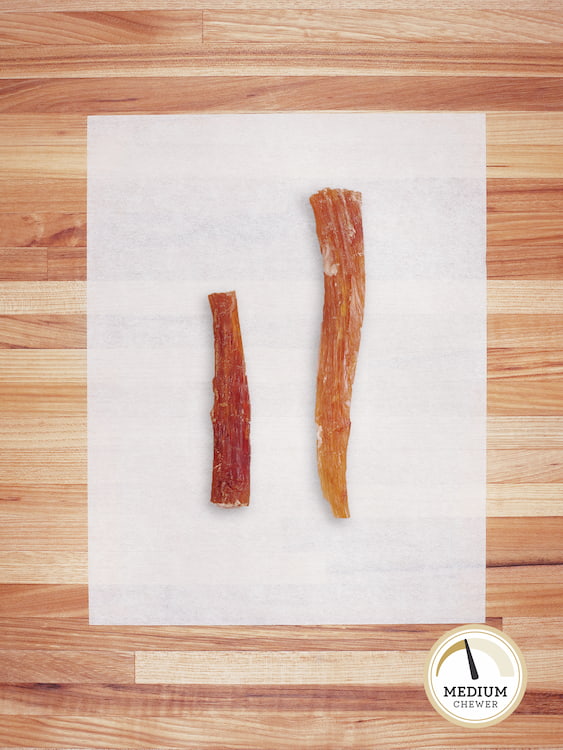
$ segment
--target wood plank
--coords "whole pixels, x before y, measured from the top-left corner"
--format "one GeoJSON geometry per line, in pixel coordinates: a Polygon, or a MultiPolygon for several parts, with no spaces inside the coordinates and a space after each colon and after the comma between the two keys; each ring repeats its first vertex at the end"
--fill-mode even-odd
{"type": "MultiPolygon", "coordinates": [[[[540,518],[487,518],[487,565],[493,567],[538,565],[563,565],[563,517],[542,517],[540,518]]],[[[488,616],[498,616],[497,612],[491,613],[487,611],[488,616]]]]}
{"type": "Polygon", "coordinates": [[[514,348],[488,348],[488,371],[489,389],[495,385],[495,381],[513,380],[524,387],[533,383],[537,383],[539,388],[544,384],[552,383],[557,385],[563,373],[563,365],[559,350],[532,349],[524,347],[514,348]]]}
{"type": "MultiPolygon", "coordinates": [[[[211,652],[189,651],[140,651],[135,654],[135,680],[136,684],[237,685],[419,685],[427,657],[427,651],[396,652],[376,651],[318,651],[252,652],[217,650],[211,652]]],[[[563,650],[552,649],[547,652],[527,649],[525,657],[528,675],[528,685],[547,690],[563,690],[563,650]]],[[[47,660],[46,670],[55,669],[61,661],[64,665],[66,652],[57,652],[53,658],[49,652],[3,651],[4,663],[0,662],[0,677],[15,675],[16,656],[22,660],[22,682],[26,673],[26,656],[38,655],[33,665],[47,660]]],[[[71,670],[66,682],[77,681],[71,670]]],[[[96,663],[84,653],[81,660],[96,663]]],[[[59,680],[35,679],[42,682],[59,680]]]]}
{"type": "Polygon", "coordinates": [[[39,281],[47,279],[47,248],[25,248],[17,247],[15,248],[0,248],[0,281],[22,281],[26,280],[39,281]]]}
{"type": "MultiPolygon", "coordinates": [[[[563,314],[563,282],[551,279],[539,280],[510,280],[489,280],[487,284],[487,298],[488,314],[509,313],[522,313],[529,314],[552,313],[563,314]]],[[[563,251],[561,257],[563,271],[563,251]]]]}
{"type": "Polygon", "coordinates": [[[46,618],[73,618],[87,624],[88,618],[88,589],[86,584],[69,584],[65,583],[53,584],[6,583],[2,580],[0,584],[0,600],[2,604],[4,613],[16,618],[22,623],[32,618],[39,618],[43,625],[46,618]]]}
{"type": "MultiPolygon", "coordinates": [[[[52,415],[65,416],[72,418],[82,418],[86,413],[86,383],[76,386],[57,383],[51,386],[31,387],[23,388],[17,385],[2,383],[0,387],[0,398],[2,402],[3,410],[5,414],[26,415],[30,414],[48,417],[52,415]]],[[[24,477],[18,477],[18,481],[22,481],[24,477]]]]}
{"type": "Polygon", "coordinates": [[[541,649],[545,650],[556,649],[563,649],[563,617],[508,617],[503,620],[503,631],[513,638],[522,649],[541,649]]]}
{"type": "Polygon", "coordinates": [[[87,121],[85,116],[67,111],[63,113],[34,113],[32,117],[26,116],[4,114],[0,116],[0,141],[5,148],[11,147],[18,149],[30,147],[49,149],[50,145],[64,144],[74,151],[81,146],[86,146],[87,121]]]}
{"type": "MultiPolygon", "coordinates": [[[[563,448],[563,418],[559,417],[534,417],[536,418],[513,416],[504,417],[500,416],[489,416],[487,423],[487,445],[489,449],[508,449],[531,450],[559,449],[563,448]]],[[[0,446],[2,438],[1,426],[0,428],[0,446]]]]}
{"type": "Polygon", "coordinates": [[[83,143],[69,143],[60,138],[51,143],[38,145],[26,144],[24,148],[17,148],[12,144],[0,144],[0,156],[2,167],[2,181],[17,181],[21,179],[33,179],[37,174],[46,179],[69,179],[86,178],[86,152],[83,143]]]}
{"type": "Polygon", "coordinates": [[[529,585],[547,584],[560,587],[563,592],[563,565],[559,564],[521,564],[501,566],[490,565],[486,571],[487,587],[499,584],[511,585],[514,588],[525,587],[529,585]]]}
{"type": "MultiPolygon", "coordinates": [[[[30,117],[0,115],[0,192],[2,199],[0,221],[7,224],[7,239],[3,242],[4,246],[12,245],[8,241],[14,233],[14,228],[6,212],[29,216],[28,234],[39,229],[43,214],[74,213],[85,215],[86,209],[86,117],[65,112],[59,114],[51,113],[47,115],[35,113],[30,117]]],[[[48,232],[52,221],[48,221],[45,228],[48,232]]]]}
{"type": "Polygon", "coordinates": [[[488,483],[507,482],[514,484],[521,482],[527,483],[536,481],[544,483],[554,482],[559,483],[563,482],[563,449],[540,450],[528,448],[524,449],[487,449],[487,479],[488,483]]]}
{"type": "Polygon", "coordinates": [[[175,40],[164,43],[128,44],[85,44],[31,45],[2,48],[0,79],[45,79],[65,76],[71,78],[127,77],[244,76],[368,76],[379,75],[509,77],[525,79],[550,77],[557,78],[563,75],[562,44],[522,43],[499,45],[469,42],[459,45],[448,42],[370,42],[284,42],[243,44],[237,43],[209,43],[179,42],[175,40]]]}
{"type": "Polygon", "coordinates": [[[161,651],[138,651],[135,656],[135,683],[140,684],[253,684],[336,684],[341,685],[412,684],[417,682],[424,668],[427,653],[416,651],[399,653],[387,651],[318,651],[252,652],[216,650],[211,652],[161,651]]]}
{"type": "MultiPolygon", "coordinates": [[[[86,413],[86,381],[75,384],[63,381],[55,381],[51,383],[20,383],[0,380],[0,399],[2,403],[3,414],[14,415],[29,415],[49,417],[54,415],[71,418],[83,418],[86,413]]],[[[23,481],[23,477],[19,477],[17,481],[23,481]]],[[[71,351],[84,351],[82,350],[67,350],[71,351]]]]}
{"type": "MultiPolygon", "coordinates": [[[[428,710],[428,700],[422,687],[337,686],[255,685],[250,686],[168,685],[97,685],[61,684],[55,690],[51,685],[23,684],[0,685],[0,714],[39,715],[82,715],[87,714],[141,716],[188,716],[195,710],[213,710],[236,709],[243,711],[289,711],[302,709],[305,704],[312,710],[325,711],[382,711],[396,712],[428,710]]],[[[551,699],[540,713],[555,713],[561,702],[551,699]]]]}
{"type": "Polygon", "coordinates": [[[85,509],[80,513],[75,510],[59,510],[55,513],[51,509],[51,515],[49,520],[45,512],[35,519],[31,518],[25,511],[19,513],[16,507],[11,510],[2,504],[0,508],[0,517],[2,525],[0,535],[3,551],[7,552],[11,551],[16,554],[22,549],[27,553],[44,552],[55,552],[57,548],[63,553],[76,551],[85,548],[87,544],[87,514],[85,509]],[[53,519],[58,519],[58,524],[53,519]]]}
{"type": "MultiPolygon", "coordinates": [[[[0,385],[19,386],[23,389],[24,395],[31,396],[37,391],[49,386],[63,386],[72,391],[73,387],[84,389],[86,378],[86,353],[81,351],[52,350],[0,351],[0,385]],[[29,393],[24,392],[29,388],[29,393]]],[[[4,401],[3,408],[7,405],[4,401]]]]}
{"type": "Polygon", "coordinates": [[[542,617],[559,616],[563,608],[563,583],[543,583],[535,581],[531,583],[520,583],[516,585],[500,581],[488,583],[486,593],[486,609],[488,617],[531,616],[538,616],[542,617]]]}
{"type": "MultiPolygon", "coordinates": [[[[540,213],[535,211],[518,213],[492,213],[488,215],[487,228],[487,247],[492,249],[517,247],[537,250],[544,247],[548,251],[555,246],[560,247],[563,240],[563,220],[561,215],[540,213]]],[[[561,269],[563,269],[563,251],[560,251],[560,257],[561,269]]]]}
{"type": "Polygon", "coordinates": [[[0,315],[0,348],[11,349],[17,348],[32,349],[81,349],[86,347],[86,315],[33,315],[23,314],[21,315],[0,315]]]}
{"type": "Polygon", "coordinates": [[[563,516],[563,487],[556,483],[547,484],[543,483],[535,483],[531,484],[523,483],[514,484],[506,483],[489,483],[487,487],[487,517],[563,516]]]}
{"type": "MultiPolygon", "coordinates": [[[[525,178],[519,179],[514,177],[504,178],[488,177],[487,182],[487,213],[500,212],[505,213],[535,211],[549,213],[561,212],[563,208],[563,181],[555,178],[525,178]]],[[[487,123],[493,115],[487,115],[487,123]]],[[[531,268],[536,271],[541,270],[531,268]]],[[[498,115],[502,117],[506,115],[498,115]]]]}
{"type": "Polygon", "coordinates": [[[522,247],[515,243],[511,245],[492,247],[487,250],[487,274],[489,279],[523,279],[532,280],[537,279],[554,280],[563,278],[561,255],[561,248],[555,244],[549,247],[545,245],[522,247]]]}
{"type": "MultiPolygon", "coordinates": [[[[42,512],[53,515],[54,510],[85,514],[87,503],[87,489],[86,484],[67,484],[57,483],[40,485],[33,483],[0,483],[0,507],[4,513],[17,513],[28,512],[31,517],[35,517],[42,512]]],[[[62,432],[66,431],[68,423],[74,421],[56,416],[44,421],[49,422],[52,418],[56,424],[61,424],[62,432]]],[[[43,417],[38,420],[35,416],[29,417],[29,423],[34,424],[38,421],[43,421],[43,417]]],[[[80,438],[82,445],[86,442],[86,432],[80,438]]],[[[28,421],[25,416],[16,418],[26,424],[28,421]]],[[[85,424],[85,415],[78,422],[83,425],[85,424]]],[[[64,437],[59,437],[59,441],[66,442],[64,437]]],[[[74,438],[71,445],[75,445],[74,438]]],[[[10,414],[7,419],[11,419],[10,414]]]]}
{"type": "Polygon", "coordinates": [[[86,312],[86,285],[82,282],[61,282],[51,281],[49,282],[10,282],[0,283],[0,315],[80,315],[86,312]]]}
{"type": "Polygon", "coordinates": [[[526,649],[525,654],[525,658],[527,670],[527,684],[534,689],[540,687],[544,690],[562,691],[563,687],[563,650],[551,649],[548,651],[539,651],[526,649]]]}
{"type": "Polygon", "coordinates": [[[75,715],[71,718],[57,715],[36,717],[5,714],[0,729],[0,741],[11,746],[71,747],[75,748],[98,747],[126,749],[153,747],[193,750],[241,750],[292,750],[296,747],[321,748],[337,748],[352,747],[356,750],[374,750],[400,746],[406,750],[431,747],[435,750],[449,750],[456,747],[484,750],[514,749],[523,737],[527,738],[527,748],[555,748],[560,740],[560,716],[516,715],[498,725],[470,732],[447,722],[431,708],[423,712],[413,712],[404,717],[372,711],[333,711],[329,713],[306,709],[291,711],[194,710],[189,716],[173,717],[165,716],[125,717],[75,715]]]}
{"type": "MultiPolygon", "coordinates": [[[[0,224],[2,228],[0,236],[0,247],[11,250],[19,248],[86,248],[86,215],[82,213],[0,213],[0,224]]],[[[25,145],[13,147],[14,149],[25,148],[25,145]]],[[[87,148],[85,143],[82,148],[87,148]]]]}
{"type": "Polygon", "coordinates": [[[203,41],[248,43],[317,41],[322,42],[359,41],[384,41],[393,43],[399,41],[425,42],[430,41],[505,43],[531,42],[554,43],[563,41],[563,16],[561,11],[544,12],[540,10],[514,13],[509,10],[492,10],[481,8],[477,11],[449,10],[442,8],[423,7],[406,13],[402,10],[373,9],[303,10],[291,9],[245,10],[203,10],[203,41]]]}
{"type": "Polygon", "coordinates": [[[88,567],[87,552],[84,546],[80,551],[72,551],[56,549],[47,551],[19,549],[15,552],[6,552],[0,548],[0,559],[1,583],[6,584],[86,584],[88,580],[88,567]]]}
{"type": "Polygon", "coordinates": [[[95,682],[130,683],[134,681],[134,654],[111,651],[97,651],[93,653],[82,651],[16,650],[4,650],[0,651],[0,682],[37,682],[48,683],[95,682]]]}
{"type": "Polygon", "coordinates": [[[87,256],[86,249],[81,247],[66,247],[62,248],[54,247],[50,247],[47,251],[47,276],[50,281],[85,281],[87,270],[87,256]]]}
{"type": "MultiPolygon", "coordinates": [[[[487,176],[495,178],[506,178],[529,179],[546,178],[561,179],[563,172],[563,144],[559,143],[546,145],[510,144],[492,145],[487,147],[487,176]]],[[[550,106],[545,109],[552,109],[550,106]]]]}
{"type": "Polygon", "coordinates": [[[202,12],[192,10],[169,11],[135,11],[113,12],[78,12],[0,13],[0,45],[28,45],[73,44],[80,42],[90,45],[118,43],[123,44],[165,42],[172,40],[180,40],[184,42],[201,42],[202,32],[202,12]]]}
{"type": "Polygon", "coordinates": [[[545,350],[550,349],[563,349],[563,315],[557,314],[543,314],[537,315],[496,313],[488,316],[488,347],[493,348],[527,347],[545,350]]]}
{"type": "MultiPolygon", "coordinates": [[[[429,649],[448,627],[442,624],[431,625],[301,626],[243,626],[207,627],[185,626],[102,626],[90,627],[83,618],[52,617],[45,623],[37,619],[12,616],[0,618],[0,639],[5,649],[42,649],[128,651],[213,651],[217,649],[251,652],[304,651],[417,651],[429,649]]],[[[488,624],[501,628],[500,619],[491,619],[488,624]]]]}
{"type": "Polygon", "coordinates": [[[520,246],[517,242],[511,245],[491,247],[487,250],[487,273],[489,279],[557,280],[563,278],[561,247],[557,245],[547,246],[543,245],[535,246],[520,246]]]}
{"type": "MultiPolygon", "coordinates": [[[[16,684],[0,685],[0,714],[37,715],[68,715],[187,716],[195,710],[217,710],[232,709],[260,711],[296,711],[306,705],[312,710],[327,712],[338,711],[360,711],[401,713],[428,711],[428,700],[422,687],[368,686],[281,686],[133,685],[61,684],[57,685],[20,683],[16,684]]],[[[563,694],[528,688],[516,714],[554,715],[561,714],[563,694]]]]}
{"type": "MultiPolygon", "coordinates": [[[[214,652],[138,651],[135,657],[135,683],[140,684],[250,684],[254,685],[271,684],[405,685],[419,685],[427,657],[427,651],[397,652],[393,651],[283,652],[248,652],[219,650],[214,652]]],[[[552,649],[547,656],[543,651],[527,651],[528,684],[532,687],[557,690],[563,689],[563,650],[552,649]]]]}
{"type": "Polygon", "coordinates": [[[500,146],[541,145],[563,145],[563,112],[541,113],[532,115],[528,113],[514,112],[499,114],[492,113],[487,116],[487,143],[496,147],[500,146]]]}
{"type": "Polygon", "coordinates": [[[506,379],[493,380],[489,381],[487,389],[487,406],[489,415],[496,416],[563,416],[562,387],[561,382],[557,380],[557,376],[545,378],[536,375],[532,381],[526,376],[524,377],[510,377],[506,379]]]}
{"type": "MultiPolygon", "coordinates": [[[[8,496],[0,498],[0,537],[5,551],[24,549],[28,552],[39,549],[51,549],[57,544],[71,550],[82,547],[87,543],[87,507],[66,507],[62,501],[60,508],[52,505],[47,509],[43,508],[33,516],[33,507],[8,496]],[[57,529],[54,518],[58,519],[59,525],[57,529]]],[[[35,485],[38,489],[43,485],[38,480],[35,485]]]]}
{"type": "MultiPolygon", "coordinates": [[[[167,9],[184,9],[186,4],[185,0],[81,0],[80,6],[85,11],[111,11],[167,9]]],[[[243,0],[239,2],[232,0],[194,0],[189,6],[199,9],[214,9],[237,8],[244,10],[249,9],[261,9],[265,6],[263,0],[243,0]]],[[[36,12],[52,10],[53,5],[52,0],[19,0],[16,5],[13,0],[0,0],[0,10],[8,12],[36,12]]],[[[479,9],[485,6],[490,9],[506,9],[506,0],[460,0],[441,0],[440,8],[458,10],[479,9]]],[[[415,10],[420,8],[420,3],[416,0],[376,0],[369,5],[373,8],[415,10]]],[[[290,7],[309,9],[342,8],[342,4],[331,0],[323,2],[319,0],[293,0],[290,7]]],[[[76,11],[76,0],[57,0],[57,11],[76,11]]],[[[512,0],[510,8],[530,11],[530,0],[512,0]]],[[[545,10],[561,10],[559,0],[542,0],[541,7],[545,10]]],[[[268,8],[284,10],[288,6],[279,0],[269,0],[268,8]]],[[[365,8],[365,3],[361,0],[347,0],[346,8],[365,8]]]]}
{"type": "MultiPolygon", "coordinates": [[[[0,450],[22,448],[30,450],[51,448],[82,451],[86,450],[87,431],[86,420],[84,416],[77,416],[72,418],[53,415],[47,418],[34,415],[23,415],[5,414],[0,422],[0,450]]],[[[0,504],[3,496],[7,493],[14,497],[18,497],[21,502],[25,496],[26,503],[36,506],[35,511],[40,512],[42,504],[48,501],[43,495],[38,502],[37,497],[26,493],[35,489],[34,484],[18,488],[3,482],[0,486],[0,504]]],[[[47,490],[51,498],[55,498],[56,503],[59,499],[60,485],[55,484],[57,495],[52,494],[52,487],[47,490]]],[[[83,491],[80,495],[80,502],[84,503],[85,497],[83,491]]]]}
{"type": "MultiPolygon", "coordinates": [[[[0,114],[66,113],[72,101],[72,111],[76,114],[214,112],[257,112],[319,109],[319,102],[326,102],[326,109],[372,111],[390,110],[487,111],[559,111],[563,97],[563,78],[549,77],[528,78],[506,77],[475,78],[468,76],[307,76],[241,76],[166,77],[94,78],[7,79],[0,82],[0,114]]],[[[530,156],[526,148],[515,155],[516,168],[507,168],[499,154],[492,153],[490,176],[561,177],[561,168],[554,156],[562,157],[554,148],[537,147],[541,152],[530,156]]]]}
{"type": "Polygon", "coordinates": [[[545,691],[532,688],[527,688],[520,704],[515,713],[520,715],[525,714],[531,714],[538,715],[542,713],[560,715],[563,713],[562,707],[563,695],[554,691],[545,691]]]}
{"type": "MultiPolygon", "coordinates": [[[[87,460],[86,449],[78,450],[65,447],[33,448],[3,448],[0,454],[0,472],[4,481],[8,483],[17,482],[52,483],[56,482],[73,484],[82,483],[87,480],[87,460]]],[[[50,524],[45,524],[46,528],[35,528],[34,538],[26,543],[34,549],[36,545],[46,543],[50,548],[55,544],[57,527],[63,537],[72,532],[68,526],[61,528],[55,515],[50,524]]],[[[10,533],[6,526],[0,533],[4,549],[18,549],[14,536],[16,529],[12,528],[10,533]]],[[[80,540],[85,543],[85,536],[80,540]]]]}
{"type": "Polygon", "coordinates": [[[38,173],[35,177],[23,178],[16,181],[4,177],[0,171],[0,193],[2,197],[2,210],[19,213],[30,211],[30,207],[37,212],[86,212],[86,178],[74,179],[64,177],[49,179],[38,173]]]}

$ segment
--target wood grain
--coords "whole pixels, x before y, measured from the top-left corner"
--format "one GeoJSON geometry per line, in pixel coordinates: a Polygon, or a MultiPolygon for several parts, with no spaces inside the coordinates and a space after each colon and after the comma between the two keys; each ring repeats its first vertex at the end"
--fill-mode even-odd
{"type": "Polygon", "coordinates": [[[536,565],[563,565],[563,519],[559,517],[542,517],[540,518],[488,518],[487,523],[487,535],[488,539],[487,556],[487,565],[491,567],[502,567],[536,565]]]}
{"type": "MultiPolygon", "coordinates": [[[[11,213],[1,213],[0,222],[2,229],[0,240],[3,248],[51,248],[86,247],[86,214],[58,213],[37,213],[31,214],[11,213]]],[[[17,150],[21,149],[18,144],[17,150]]]]}
{"type": "MultiPolygon", "coordinates": [[[[492,213],[501,212],[507,213],[532,212],[548,213],[555,212],[563,208],[563,182],[555,178],[526,178],[522,179],[512,178],[497,178],[489,176],[487,180],[487,214],[489,221],[492,213]]],[[[540,268],[534,269],[531,265],[530,272],[542,270],[540,268]]],[[[508,158],[510,153],[507,148],[508,158]]]]}
{"type": "Polygon", "coordinates": [[[521,281],[511,280],[494,281],[490,280],[488,284],[488,314],[524,313],[528,314],[549,313],[563,314],[563,282],[551,280],[541,282],[532,280],[521,281]]]}
{"type": "Polygon", "coordinates": [[[134,680],[134,662],[133,655],[116,651],[104,652],[98,651],[94,654],[81,651],[46,651],[34,650],[30,651],[22,650],[12,651],[0,650],[0,681],[9,683],[14,681],[47,683],[70,682],[95,682],[128,683],[134,680]]]}
{"type": "Polygon", "coordinates": [[[0,596],[3,607],[3,612],[8,613],[14,617],[23,625],[27,622],[33,623],[33,618],[40,618],[42,623],[47,618],[55,617],[76,618],[81,618],[84,623],[88,621],[88,593],[86,585],[62,583],[53,585],[49,584],[9,583],[4,582],[4,570],[2,570],[2,583],[0,583],[0,596]]]}
{"type": "Polygon", "coordinates": [[[520,483],[516,484],[508,483],[487,484],[487,514],[490,518],[494,517],[557,516],[563,515],[563,493],[558,483],[520,483]]]}
{"type": "Polygon", "coordinates": [[[140,43],[24,45],[0,48],[0,78],[9,79],[68,77],[181,77],[198,75],[245,76],[365,76],[382,75],[502,77],[538,78],[547,77],[561,77],[563,68],[561,58],[562,44],[521,43],[494,45],[468,41],[460,45],[442,41],[392,42],[321,42],[307,38],[306,42],[265,42],[253,43],[221,42],[195,43],[173,39],[164,43],[140,43]]]}
{"type": "Polygon", "coordinates": [[[407,41],[416,42],[433,41],[503,43],[531,42],[554,43],[563,42],[563,15],[553,9],[549,12],[535,11],[512,13],[507,10],[500,11],[481,9],[476,12],[427,7],[406,13],[389,9],[258,10],[248,11],[243,14],[235,10],[203,10],[203,41],[251,43],[283,41],[289,42],[318,41],[407,41]]]}
{"type": "Polygon", "coordinates": [[[519,417],[496,417],[490,416],[487,423],[487,444],[489,449],[505,450],[510,449],[532,450],[541,449],[563,449],[563,419],[559,417],[537,417],[533,418],[519,417]]]}
{"type": "MultiPolygon", "coordinates": [[[[100,11],[148,10],[157,9],[184,9],[186,5],[185,0],[80,0],[80,7],[83,12],[100,11]]],[[[264,0],[244,0],[238,3],[233,0],[197,0],[189,4],[195,9],[213,9],[238,8],[243,11],[264,8],[264,0]]],[[[0,0],[0,10],[8,12],[28,12],[53,11],[53,3],[49,0],[20,0],[16,3],[12,0],[0,0]]],[[[318,0],[293,0],[291,7],[296,8],[325,10],[330,9],[354,8],[363,9],[366,3],[361,0],[349,0],[345,3],[327,2],[323,3],[318,0]]],[[[370,6],[375,9],[395,8],[410,11],[419,9],[420,3],[416,0],[375,0],[370,6]]],[[[441,0],[440,8],[457,10],[482,9],[484,7],[482,0],[441,0]]],[[[56,11],[76,11],[76,0],[57,0],[56,11]]],[[[542,0],[541,10],[560,10],[559,0],[542,0]]],[[[514,9],[530,10],[531,4],[530,0],[513,0],[510,7],[514,9]]],[[[492,9],[506,9],[506,0],[487,0],[486,7],[492,9]]],[[[267,4],[269,8],[285,11],[287,5],[277,0],[273,0],[267,4]]]]}
{"type": "MultiPolygon", "coordinates": [[[[219,627],[171,626],[98,626],[94,628],[88,626],[86,617],[52,617],[45,623],[38,620],[23,620],[21,616],[0,619],[0,632],[4,649],[41,649],[143,651],[214,651],[218,649],[249,652],[352,651],[418,651],[429,648],[443,632],[442,625],[409,625],[283,626],[223,626],[219,627]]],[[[492,618],[487,622],[496,628],[502,624],[499,619],[492,618]]]]}
{"type": "Polygon", "coordinates": [[[48,254],[46,248],[25,248],[18,247],[14,248],[0,248],[0,281],[6,281],[47,280],[48,276],[48,254]]]}
{"type": "Polygon", "coordinates": [[[344,684],[348,685],[379,684],[408,684],[419,681],[426,658],[426,653],[417,651],[404,652],[370,651],[307,652],[303,651],[264,652],[218,651],[209,652],[140,651],[135,654],[135,681],[140,684],[273,684],[344,684]]]}
{"type": "Polygon", "coordinates": [[[355,0],[325,5],[297,0],[291,4],[223,1],[188,4],[175,0],[0,0],[0,650],[0,745],[8,750],[19,747],[274,749],[324,748],[559,748],[563,710],[563,352],[563,13],[560,0],[443,0],[426,6],[417,0],[378,0],[368,8],[355,0]],[[93,627],[88,624],[86,439],[86,139],[88,114],[303,111],[307,109],[377,111],[483,111],[487,113],[487,253],[489,333],[488,372],[487,613],[489,623],[507,631],[525,651],[531,684],[514,716],[495,727],[472,732],[447,723],[432,710],[423,691],[420,665],[428,649],[449,625],[282,627],[93,627]]]}
{"type": "Polygon", "coordinates": [[[504,619],[504,630],[524,648],[560,649],[563,648],[563,617],[540,618],[536,617],[512,617],[504,619]]]}
{"type": "MultiPolygon", "coordinates": [[[[61,66],[48,78],[28,77],[21,79],[13,78],[0,81],[0,114],[64,114],[70,111],[80,114],[134,114],[197,112],[303,111],[319,108],[326,110],[382,111],[387,110],[410,111],[414,110],[511,112],[517,110],[528,112],[558,112],[563,98],[563,78],[551,76],[540,77],[402,76],[379,75],[353,76],[238,76],[132,77],[80,78],[64,77],[61,66]]],[[[560,177],[558,166],[549,158],[549,151],[541,150],[531,161],[523,148],[514,158],[516,165],[515,176],[560,177]]],[[[497,155],[490,163],[493,176],[504,176],[508,173],[497,155]]]]}
{"type": "Polygon", "coordinates": [[[153,42],[163,43],[172,40],[187,42],[200,42],[202,35],[202,12],[183,10],[181,11],[109,12],[82,12],[0,13],[0,45],[34,45],[71,44],[82,43],[89,45],[118,43],[123,44],[138,43],[147,44],[153,42]]]}
{"type": "Polygon", "coordinates": [[[28,348],[47,349],[84,348],[86,344],[86,316],[72,315],[45,315],[41,316],[29,315],[5,315],[0,317],[0,348],[28,348]]]}
{"type": "Polygon", "coordinates": [[[61,747],[139,749],[156,746],[169,748],[229,750],[292,750],[296,747],[349,747],[359,750],[387,749],[399,741],[401,748],[432,748],[436,750],[448,750],[455,747],[485,750],[513,749],[521,737],[534,738],[527,748],[556,748],[560,737],[560,716],[538,715],[518,715],[495,727],[469,732],[463,728],[450,726],[432,711],[412,712],[403,717],[370,711],[320,711],[310,710],[278,711],[226,710],[195,710],[187,716],[142,717],[95,715],[33,717],[5,714],[0,730],[0,741],[16,746],[57,748],[61,747]]]}

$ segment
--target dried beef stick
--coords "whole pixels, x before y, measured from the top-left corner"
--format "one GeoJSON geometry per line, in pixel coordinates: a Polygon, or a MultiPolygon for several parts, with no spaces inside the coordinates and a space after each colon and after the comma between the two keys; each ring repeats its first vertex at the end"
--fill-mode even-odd
{"type": "Polygon", "coordinates": [[[334,515],[339,518],[350,517],[348,502],[346,475],[347,451],[350,429],[350,406],[364,312],[365,286],[364,249],[361,207],[361,193],[349,190],[326,188],[311,196],[310,201],[313,209],[324,267],[324,299],[317,382],[316,409],[317,437],[317,464],[323,494],[330,504],[334,515]]]}
{"type": "Polygon", "coordinates": [[[214,450],[212,480],[211,503],[225,507],[248,506],[250,497],[250,402],[237,304],[236,293],[232,292],[215,293],[208,296],[213,318],[215,361],[215,372],[213,380],[214,402],[211,414],[214,437],[214,450]]]}

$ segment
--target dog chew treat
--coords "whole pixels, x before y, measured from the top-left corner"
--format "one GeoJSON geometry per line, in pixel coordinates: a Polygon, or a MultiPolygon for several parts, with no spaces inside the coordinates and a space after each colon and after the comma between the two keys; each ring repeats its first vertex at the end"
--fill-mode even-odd
{"type": "Polygon", "coordinates": [[[208,296],[213,318],[215,361],[215,372],[213,380],[214,402],[211,414],[214,437],[214,449],[211,496],[211,503],[225,507],[248,506],[250,497],[250,403],[236,293],[232,292],[215,293],[208,296]]]}
{"type": "Polygon", "coordinates": [[[324,265],[324,300],[316,394],[317,452],[318,470],[323,494],[330,504],[334,515],[339,518],[349,517],[346,477],[347,449],[350,430],[350,406],[363,320],[365,293],[364,247],[361,208],[361,193],[348,190],[326,188],[310,197],[316,223],[316,229],[324,265]]]}

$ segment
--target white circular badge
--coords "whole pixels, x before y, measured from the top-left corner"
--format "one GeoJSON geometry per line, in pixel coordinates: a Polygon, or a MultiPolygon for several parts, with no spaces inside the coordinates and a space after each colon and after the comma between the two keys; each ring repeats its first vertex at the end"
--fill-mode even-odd
{"type": "Polygon", "coordinates": [[[427,695],[434,708],[449,721],[462,726],[482,727],[498,723],[512,713],[521,701],[526,685],[526,669],[523,657],[515,643],[502,632],[489,626],[476,624],[460,627],[448,632],[435,643],[431,650],[427,661],[424,681],[427,695]]]}

